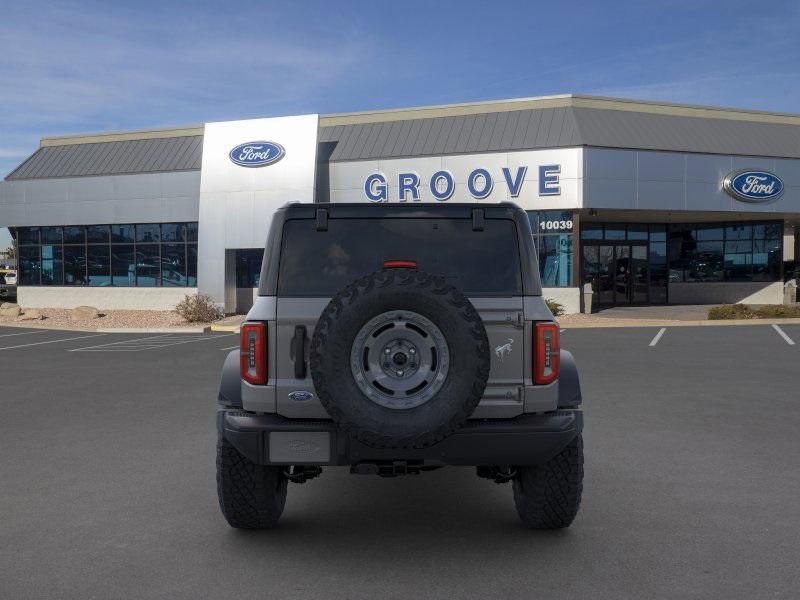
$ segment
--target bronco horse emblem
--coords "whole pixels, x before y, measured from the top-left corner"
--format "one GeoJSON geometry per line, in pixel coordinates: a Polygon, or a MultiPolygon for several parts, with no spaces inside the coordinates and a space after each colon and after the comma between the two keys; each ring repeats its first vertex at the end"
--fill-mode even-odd
{"type": "Polygon", "coordinates": [[[512,345],[514,340],[512,338],[508,338],[508,342],[495,348],[495,353],[501,361],[507,356],[509,356],[512,350],[512,345]]]}

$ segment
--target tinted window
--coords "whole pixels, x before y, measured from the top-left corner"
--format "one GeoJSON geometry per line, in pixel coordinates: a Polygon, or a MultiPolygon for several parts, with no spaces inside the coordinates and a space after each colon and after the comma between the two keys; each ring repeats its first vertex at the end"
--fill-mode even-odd
{"type": "Polygon", "coordinates": [[[108,243],[109,239],[109,225],[93,225],[86,228],[87,239],[88,243],[108,243]]]}
{"type": "Polygon", "coordinates": [[[62,227],[42,227],[41,230],[41,244],[62,244],[62,227]]]}
{"type": "Polygon", "coordinates": [[[41,272],[41,285],[63,285],[63,270],[62,245],[41,245],[41,252],[42,263],[41,272]]]}
{"type": "Polygon", "coordinates": [[[111,225],[111,241],[114,243],[132,243],[134,240],[134,225],[111,225]]]}
{"type": "Polygon", "coordinates": [[[87,259],[88,267],[88,278],[90,286],[107,286],[111,284],[110,267],[110,251],[109,246],[105,245],[91,246],[88,247],[87,259]]]}
{"type": "Polygon", "coordinates": [[[134,245],[116,245],[112,247],[111,264],[112,280],[113,286],[136,286],[135,272],[134,245]]]}
{"type": "Polygon", "coordinates": [[[162,286],[186,286],[186,246],[183,244],[167,244],[162,246],[162,286]]]}
{"type": "Polygon", "coordinates": [[[69,226],[63,228],[64,242],[66,244],[85,244],[85,228],[81,226],[69,226]]]}
{"type": "Polygon", "coordinates": [[[357,278],[380,269],[384,261],[396,259],[416,261],[421,271],[445,274],[450,282],[467,294],[482,295],[522,295],[521,275],[516,228],[511,220],[487,220],[484,231],[472,231],[472,219],[332,219],[326,232],[317,232],[311,220],[289,220],[284,226],[278,289],[281,295],[309,295],[330,296],[357,278]]]}
{"type": "Polygon", "coordinates": [[[136,248],[137,276],[137,286],[156,286],[160,285],[160,247],[156,244],[137,244],[136,248]]]}
{"type": "Polygon", "coordinates": [[[185,241],[185,226],[181,223],[175,223],[171,224],[162,224],[162,242],[181,242],[185,241]]]}
{"type": "Polygon", "coordinates": [[[65,285],[86,285],[86,251],[85,246],[65,246],[63,251],[64,257],[64,279],[65,285]]]}
{"type": "Polygon", "coordinates": [[[160,241],[160,224],[140,224],[136,226],[136,242],[154,242],[156,243],[160,241]]]}
{"type": "Polygon", "coordinates": [[[21,228],[17,229],[18,241],[19,245],[30,244],[40,244],[39,233],[39,227],[29,227],[27,228],[21,228]]]}

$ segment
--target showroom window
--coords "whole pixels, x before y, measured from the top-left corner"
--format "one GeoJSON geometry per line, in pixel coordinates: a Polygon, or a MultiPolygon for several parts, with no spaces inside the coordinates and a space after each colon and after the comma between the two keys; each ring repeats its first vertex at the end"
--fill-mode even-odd
{"type": "Polygon", "coordinates": [[[197,285],[197,223],[156,223],[50,227],[29,227],[16,229],[20,260],[20,286],[157,287],[193,287],[197,285]]]}
{"type": "Polygon", "coordinates": [[[238,249],[235,251],[236,269],[236,284],[237,288],[255,288],[259,286],[261,269],[264,253],[264,249],[238,249]]]}
{"type": "Polygon", "coordinates": [[[781,281],[783,222],[741,222],[737,223],[727,223],[672,225],[669,232],[669,281],[679,282],[748,281],[781,281]]]}
{"type": "Polygon", "coordinates": [[[528,211],[528,215],[538,256],[542,287],[572,287],[573,261],[573,251],[574,224],[572,211],[550,210],[552,211],[528,211]]]}

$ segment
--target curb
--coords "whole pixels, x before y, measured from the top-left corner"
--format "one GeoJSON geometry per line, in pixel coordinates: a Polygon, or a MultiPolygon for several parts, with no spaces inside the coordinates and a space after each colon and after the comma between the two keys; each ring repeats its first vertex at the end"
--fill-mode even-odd
{"type": "Polygon", "coordinates": [[[238,333],[240,329],[240,325],[237,324],[233,325],[211,325],[209,329],[212,332],[231,332],[238,333]]]}

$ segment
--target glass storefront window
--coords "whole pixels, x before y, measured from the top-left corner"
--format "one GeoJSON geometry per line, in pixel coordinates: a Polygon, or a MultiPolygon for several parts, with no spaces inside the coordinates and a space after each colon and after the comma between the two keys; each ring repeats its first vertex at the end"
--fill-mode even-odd
{"type": "Polygon", "coordinates": [[[136,265],[137,285],[140,286],[152,287],[159,286],[161,281],[160,265],[160,246],[157,244],[136,244],[136,265]]]}
{"type": "Polygon", "coordinates": [[[185,241],[185,225],[181,223],[162,224],[162,236],[161,240],[164,242],[181,242],[185,241]]]}
{"type": "Polygon", "coordinates": [[[604,231],[604,239],[609,240],[626,240],[626,226],[623,224],[605,224],[604,231]]]}
{"type": "Polygon", "coordinates": [[[91,244],[94,243],[109,243],[109,225],[93,225],[86,227],[87,242],[91,244]]]}
{"type": "Polygon", "coordinates": [[[264,253],[264,249],[241,249],[236,251],[236,282],[237,288],[249,288],[258,287],[259,283],[262,261],[264,253]]]}
{"type": "Polygon", "coordinates": [[[111,285],[110,262],[110,247],[107,245],[89,245],[87,252],[88,284],[91,286],[105,287],[111,285]]]}
{"type": "Polygon", "coordinates": [[[648,240],[649,234],[648,227],[646,224],[640,225],[633,224],[629,224],[627,228],[627,240],[648,240]]]}
{"type": "Polygon", "coordinates": [[[63,284],[63,254],[61,245],[41,245],[41,285],[53,285],[58,286],[63,284]]]}
{"type": "Polygon", "coordinates": [[[112,243],[134,243],[134,225],[111,225],[111,239],[112,243]]]}
{"type": "Polygon", "coordinates": [[[151,243],[156,243],[160,242],[160,224],[138,224],[136,227],[136,242],[151,243]]]}
{"type": "MultiPolygon", "coordinates": [[[[19,246],[19,264],[20,270],[19,285],[40,285],[40,271],[41,267],[40,254],[40,246],[37,245],[33,246],[19,246]]],[[[38,228],[35,235],[38,241],[38,228]]]]}
{"type": "Polygon", "coordinates": [[[546,287],[568,287],[572,285],[572,274],[573,252],[572,236],[568,234],[539,236],[537,250],[541,280],[541,286],[546,287]]]}
{"type": "Polygon", "coordinates": [[[79,286],[87,284],[86,263],[86,248],[84,244],[80,246],[64,246],[63,252],[64,258],[64,284],[70,286],[79,286]]]}
{"type": "Polygon", "coordinates": [[[40,229],[41,233],[41,244],[62,244],[62,227],[43,227],[40,229]]]}
{"type": "Polygon", "coordinates": [[[531,226],[538,257],[541,282],[542,287],[571,287],[573,283],[573,269],[574,255],[573,240],[575,227],[573,211],[554,210],[552,211],[529,211],[528,215],[531,226]]]}
{"type": "Polygon", "coordinates": [[[66,244],[84,244],[86,241],[85,232],[85,228],[81,226],[69,226],[63,228],[64,242],[66,244]]]}
{"type": "Polygon", "coordinates": [[[19,245],[39,244],[40,240],[39,236],[40,232],[38,227],[17,228],[17,239],[19,245]]]}
{"type": "Polygon", "coordinates": [[[16,234],[20,255],[20,285],[117,286],[197,286],[197,223],[156,224],[131,224],[17,228],[16,234]]]}
{"type": "Polygon", "coordinates": [[[127,287],[136,285],[136,269],[134,247],[131,243],[124,245],[113,245],[111,251],[111,267],[112,285],[115,286],[127,287]]]}
{"type": "Polygon", "coordinates": [[[603,225],[595,223],[586,223],[581,225],[581,239],[603,239],[603,225]]]}
{"type": "Polygon", "coordinates": [[[781,280],[782,256],[782,240],[783,224],[779,222],[739,222],[722,224],[683,224],[669,226],[669,249],[670,281],[777,281],[781,280]]]}
{"type": "Polygon", "coordinates": [[[182,287],[186,287],[186,248],[185,244],[166,244],[162,246],[162,286],[182,287]]]}

